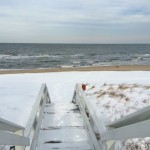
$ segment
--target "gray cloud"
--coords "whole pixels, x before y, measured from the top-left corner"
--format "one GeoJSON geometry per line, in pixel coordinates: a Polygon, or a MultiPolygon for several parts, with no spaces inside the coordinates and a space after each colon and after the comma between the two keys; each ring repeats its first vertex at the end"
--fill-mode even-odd
{"type": "Polygon", "coordinates": [[[78,42],[82,42],[89,43],[87,42],[102,43],[102,42],[109,43],[113,43],[128,42],[132,43],[139,42],[150,42],[150,31],[149,27],[150,23],[150,1],[146,0],[138,0],[134,1],[126,0],[127,1],[119,0],[97,0],[93,1],[89,0],[25,0],[6,0],[4,1],[0,1],[0,42],[72,42],[70,43],[78,42]]]}

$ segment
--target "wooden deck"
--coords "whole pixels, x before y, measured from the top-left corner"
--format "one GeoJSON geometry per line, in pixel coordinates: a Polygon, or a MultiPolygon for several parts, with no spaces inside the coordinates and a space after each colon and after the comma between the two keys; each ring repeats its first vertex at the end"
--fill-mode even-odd
{"type": "Polygon", "coordinates": [[[48,150],[52,149],[69,150],[91,150],[87,133],[84,124],[83,120],[79,111],[78,107],[76,106],[72,103],[52,103],[46,105],[44,110],[44,114],[39,134],[37,145],[37,150],[48,150]]]}

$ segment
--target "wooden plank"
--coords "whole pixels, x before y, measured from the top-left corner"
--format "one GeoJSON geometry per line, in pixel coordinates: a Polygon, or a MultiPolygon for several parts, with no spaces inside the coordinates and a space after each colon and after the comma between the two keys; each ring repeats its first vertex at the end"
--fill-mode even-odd
{"type": "Polygon", "coordinates": [[[3,145],[12,145],[25,146],[29,146],[30,145],[30,141],[29,138],[24,137],[8,132],[4,131],[0,131],[0,144],[3,145]]]}
{"type": "Polygon", "coordinates": [[[24,130],[25,128],[16,124],[15,124],[4,119],[0,118],[0,130],[4,130],[12,132],[15,132],[20,130],[24,130]]]}
{"type": "Polygon", "coordinates": [[[112,129],[109,131],[104,132],[106,133],[101,134],[101,139],[102,141],[107,140],[118,140],[122,139],[135,138],[141,138],[150,137],[150,120],[145,120],[147,121],[144,121],[137,123],[122,127],[116,129],[112,129]]]}
{"type": "Polygon", "coordinates": [[[89,143],[88,145],[87,142],[81,142],[83,141],[79,142],[66,142],[60,143],[46,144],[42,144],[37,147],[37,150],[91,150],[89,143]]]}
{"type": "Polygon", "coordinates": [[[89,137],[88,139],[87,133],[84,127],[82,118],[80,113],[78,107],[71,103],[66,102],[68,103],[61,102],[61,103],[52,104],[47,106],[46,104],[46,108],[50,108],[48,112],[56,112],[54,113],[45,113],[44,116],[42,123],[42,127],[40,131],[37,146],[38,144],[37,149],[45,149],[43,150],[50,149],[64,149],[68,150],[75,149],[87,149],[91,150],[89,142],[89,137]],[[43,131],[43,126],[50,127],[45,130],[45,127],[43,131]],[[65,111],[66,112],[63,111],[67,109],[67,112],[65,111]]]}

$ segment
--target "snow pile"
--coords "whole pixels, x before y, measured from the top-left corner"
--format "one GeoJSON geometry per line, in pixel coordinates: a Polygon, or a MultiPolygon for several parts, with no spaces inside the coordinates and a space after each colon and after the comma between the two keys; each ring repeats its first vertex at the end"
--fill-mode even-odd
{"type": "MultiPolygon", "coordinates": [[[[86,95],[90,98],[88,99],[94,103],[95,103],[96,108],[101,115],[106,116],[107,120],[107,123],[110,122],[117,120],[134,112],[150,105],[150,85],[133,83],[135,84],[123,83],[117,84],[107,83],[102,84],[104,85],[88,84],[87,85],[86,95]]],[[[124,141],[120,142],[122,148],[120,149],[143,149],[147,150],[150,149],[150,138],[147,138],[143,139],[131,139],[124,141]]]]}

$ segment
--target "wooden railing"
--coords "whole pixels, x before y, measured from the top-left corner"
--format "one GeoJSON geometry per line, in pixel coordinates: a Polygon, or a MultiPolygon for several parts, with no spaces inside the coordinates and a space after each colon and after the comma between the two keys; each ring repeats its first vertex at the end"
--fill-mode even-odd
{"type": "Polygon", "coordinates": [[[30,146],[30,150],[35,150],[36,148],[36,146],[38,138],[40,128],[42,120],[42,119],[44,112],[44,108],[47,103],[51,103],[51,102],[48,90],[46,84],[42,84],[40,91],[37,98],[34,106],[31,113],[25,129],[24,135],[26,136],[24,137],[29,137],[30,139],[31,144],[30,146]]]}
{"type": "Polygon", "coordinates": [[[28,138],[24,136],[24,132],[25,128],[21,126],[15,124],[1,118],[0,119],[0,145],[13,145],[22,146],[20,147],[28,146],[30,145],[30,141],[29,138],[28,138]]]}
{"type": "MultiPolygon", "coordinates": [[[[109,124],[104,127],[103,120],[99,120],[99,117],[98,117],[96,112],[92,106],[89,100],[86,96],[81,87],[81,85],[77,84],[75,88],[75,90],[72,102],[78,105],[80,111],[83,119],[85,123],[85,126],[87,130],[87,134],[89,135],[89,141],[92,149],[95,150],[102,150],[109,149],[113,150],[114,148],[114,142],[112,141],[131,138],[139,138],[150,137],[150,106],[147,107],[143,109],[116,121],[109,124]],[[105,130],[102,129],[105,128],[105,130]]],[[[42,84],[41,88],[30,116],[27,124],[25,128],[22,127],[7,121],[3,119],[0,119],[0,144],[3,145],[15,145],[16,147],[15,148],[20,150],[21,149],[26,149],[35,150],[36,148],[39,132],[42,119],[44,112],[44,108],[47,103],[51,103],[48,91],[46,84],[42,84]]]]}
{"type": "Polygon", "coordinates": [[[89,141],[92,148],[92,150],[100,150],[104,149],[103,146],[103,145],[99,139],[100,138],[98,134],[96,133],[100,133],[100,127],[99,122],[97,116],[93,110],[90,106],[91,105],[87,102],[89,102],[87,98],[83,92],[83,90],[82,90],[80,85],[78,83],[75,88],[75,92],[74,93],[72,102],[78,105],[80,111],[83,119],[85,123],[85,126],[87,130],[87,133],[89,137],[89,141]],[[99,132],[94,132],[97,130],[99,130],[99,132]],[[94,128],[97,127],[97,129],[94,128]]]}
{"type": "Polygon", "coordinates": [[[150,106],[149,106],[123,118],[109,124],[105,126],[105,130],[101,129],[104,128],[103,120],[99,120],[98,116],[96,112],[90,103],[89,99],[86,96],[81,87],[81,85],[77,84],[75,88],[75,90],[73,98],[73,103],[75,103],[78,105],[85,123],[88,133],[90,138],[91,144],[94,150],[102,150],[111,149],[111,150],[115,149],[114,147],[115,143],[114,145],[115,140],[127,139],[132,138],[139,138],[150,137],[150,106]]]}
{"type": "Polygon", "coordinates": [[[34,150],[36,149],[37,139],[38,141],[38,136],[42,119],[44,112],[44,108],[46,103],[51,103],[48,91],[46,84],[42,84],[40,91],[38,95],[31,113],[26,126],[25,128],[12,123],[2,119],[0,119],[0,144],[3,145],[13,145],[15,146],[15,150],[17,149],[18,150],[23,149],[23,150],[27,149],[34,150]],[[16,134],[17,131],[19,134],[22,133],[22,136],[16,134]],[[19,131],[21,130],[22,132],[19,131]]]}

